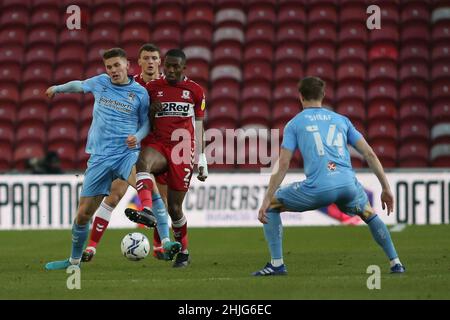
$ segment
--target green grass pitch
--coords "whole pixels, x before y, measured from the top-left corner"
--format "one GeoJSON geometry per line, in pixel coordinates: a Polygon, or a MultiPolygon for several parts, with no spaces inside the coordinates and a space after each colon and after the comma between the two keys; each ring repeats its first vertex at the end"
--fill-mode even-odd
{"type": "MultiPolygon", "coordinates": [[[[150,256],[139,262],[128,261],[120,254],[120,240],[129,230],[107,230],[93,262],[81,265],[81,290],[69,290],[66,286],[68,274],[63,271],[44,271],[44,262],[65,258],[69,254],[71,237],[70,230],[48,231],[0,231],[0,299],[215,299],[400,299],[450,299],[450,225],[409,226],[401,232],[391,234],[401,259],[407,268],[407,275],[390,275],[387,262],[382,251],[372,239],[367,227],[285,227],[284,232],[284,252],[289,275],[281,277],[251,277],[250,273],[264,266],[269,259],[262,228],[191,228],[189,232],[192,263],[187,269],[173,269],[170,262],[158,261],[150,256]],[[369,275],[366,271],[369,265],[379,265],[381,269],[381,289],[369,290],[366,285],[369,275]]],[[[145,233],[152,240],[149,230],[138,229],[145,233]]]]}

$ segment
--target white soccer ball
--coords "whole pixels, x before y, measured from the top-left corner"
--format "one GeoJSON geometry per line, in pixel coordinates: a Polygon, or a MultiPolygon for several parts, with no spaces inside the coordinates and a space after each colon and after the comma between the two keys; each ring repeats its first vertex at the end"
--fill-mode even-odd
{"type": "Polygon", "coordinates": [[[126,235],[122,240],[121,245],[121,251],[124,256],[129,260],[136,261],[144,259],[148,254],[150,250],[150,244],[148,238],[144,234],[137,232],[133,232],[135,233],[130,233],[126,235]]]}

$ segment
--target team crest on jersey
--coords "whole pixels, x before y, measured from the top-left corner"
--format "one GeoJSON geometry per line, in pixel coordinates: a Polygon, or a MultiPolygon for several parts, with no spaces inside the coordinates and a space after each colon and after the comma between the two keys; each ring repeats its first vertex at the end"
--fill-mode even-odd
{"type": "Polygon", "coordinates": [[[185,99],[190,99],[190,91],[186,90],[183,90],[182,93],[182,98],[185,99]]]}
{"type": "Polygon", "coordinates": [[[163,91],[158,91],[157,96],[158,97],[163,97],[163,91]]]}
{"type": "Polygon", "coordinates": [[[128,100],[131,102],[133,102],[136,95],[132,92],[129,92],[128,95],[128,100]]]}
{"type": "Polygon", "coordinates": [[[328,168],[328,170],[333,171],[337,170],[336,169],[336,164],[334,162],[330,161],[329,161],[327,166],[328,168]]]}

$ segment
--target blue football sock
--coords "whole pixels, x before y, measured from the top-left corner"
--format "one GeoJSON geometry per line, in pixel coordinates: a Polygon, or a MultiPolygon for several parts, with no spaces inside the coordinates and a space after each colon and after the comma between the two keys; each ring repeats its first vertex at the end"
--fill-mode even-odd
{"type": "Polygon", "coordinates": [[[157,219],[157,229],[161,240],[167,238],[169,238],[169,234],[168,215],[166,207],[160,195],[155,195],[152,197],[153,205],[152,209],[156,219],[157,219]]]}
{"type": "Polygon", "coordinates": [[[369,227],[371,232],[374,239],[383,249],[386,254],[390,260],[397,258],[398,256],[394,246],[389,232],[386,226],[382,220],[377,216],[379,215],[374,215],[366,221],[369,227]]]}
{"type": "Polygon", "coordinates": [[[73,223],[72,232],[72,249],[71,258],[74,259],[79,259],[81,258],[84,247],[84,245],[89,233],[89,222],[85,225],[79,225],[75,222],[73,223]]]}
{"type": "Polygon", "coordinates": [[[268,243],[271,256],[272,259],[282,259],[283,255],[282,254],[282,224],[279,210],[270,209],[266,212],[268,223],[263,225],[265,237],[268,243]]]}

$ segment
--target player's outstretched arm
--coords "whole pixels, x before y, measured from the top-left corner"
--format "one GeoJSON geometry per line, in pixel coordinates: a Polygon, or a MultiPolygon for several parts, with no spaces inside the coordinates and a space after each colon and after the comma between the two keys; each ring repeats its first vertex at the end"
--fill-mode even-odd
{"type": "Polygon", "coordinates": [[[293,152],[283,147],[281,149],[280,156],[275,167],[276,171],[272,174],[269,183],[269,185],[264,198],[258,214],[258,220],[262,223],[267,223],[266,211],[269,208],[275,193],[278,188],[284,179],[289,167],[293,154],[293,152]]]}
{"type": "Polygon", "coordinates": [[[386,207],[388,215],[393,211],[394,201],[393,195],[390,189],[389,183],[388,181],[381,163],[373,150],[363,137],[356,142],[355,146],[357,150],[365,159],[370,167],[377,177],[382,187],[381,199],[383,211],[386,207]]]}
{"type": "Polygon", "coordinates": [[[207,179],[208,175],[208,169],[206,157],[204,152],[205,148],[204,131],[203,118],[199,118],[197,117],[195,122],[196,124],[195,129],[196,127],[196,133],[195,131],[197,145],[200,146],[200,152],[198,162],[198,169],[199,173],[197,177],[200,181],[204,182],[207,179]]]}
{"type": "Polygon", "coordinates": [[[82,81],[76,80],[74,80],[61,85],[57,85],[49,87],[46,91],[45,93],[49,99],[53,98],[56,93],[75,93],[84,92],[82,86],[82,81]]]}

